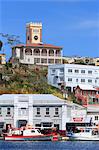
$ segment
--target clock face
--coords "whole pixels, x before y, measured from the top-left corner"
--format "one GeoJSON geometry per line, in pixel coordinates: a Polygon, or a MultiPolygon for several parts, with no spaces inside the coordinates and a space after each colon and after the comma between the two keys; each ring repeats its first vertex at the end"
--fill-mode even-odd
{"type": "Polygon", "coordinates": [[[36,41],[38,38],[38,36],[35,35],[34,38],[36,41]]]}

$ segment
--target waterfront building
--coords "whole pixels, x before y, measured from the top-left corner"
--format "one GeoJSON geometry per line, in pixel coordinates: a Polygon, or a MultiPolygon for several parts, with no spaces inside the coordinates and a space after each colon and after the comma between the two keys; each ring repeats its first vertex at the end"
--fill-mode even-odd
{"type": "Polygon", "coordinates": [[[6,61],[5,54],[0,54],[0,65],[6,64],[6,61]]]}
{"type": "Polygon", "coordinates": [[[99,124],[99,88],[96,88],[90,85],[80,85],[76,87],[75,90],[75,96],[78,102],[85,107],[86,107],[87,111],[87,117],[91,118],[92,122],[95,124],[99,124]]]}
{"type": "Polygon", "coordinates": [[[87,115],[90,119],[91,118],[93,124],[95,125],[99,125],[99,104],[97,105],[88,105],[87,110],[87,115]]]}
{"type": "Polygon", "coordinates": [[[26,44],[22,44],[16,45],[12,47],[12,55],[11,62],[14,63],[28,64],[32,65],[30,64],[43,65],[48,66],[50,64],[62,64],[62,47],[53,45],[51,44],[46,44],[42,42],[42,23],[33,23],[31,22],[26,24],[26,44]]]}
{"type": "Polygon", "coordinates": [[[60,130],[65,130],[66,128],[66,122],[69,122],[73,116],[75,119],[80,117],[81,118],[83,117],[82,121],[84,121],[84,117],[86,117],[86,109],[81,106],[61,99],[53,95],[49,94],[2,94],[4,95],[0,95],[0,125],[4,126],[5,129],[8,125],[11,125],[13,127],[20,127],[26,125],[27,123],[31,125],[33,125],[33,127],[48,128],[56,127],[60,130]],[[79,111],[82,112],[83,116],[77,115],[77,111],[79,115],[79,111]],[[76,115],[74,117],[73,114],[74,110],[76,113],[76,115]]]}
{"type": "Polygon", "coordinates": [[[94,87],[91,85],[85,85],[81,84],[75,88],[75,96],[78,102],[82,105],[87,107],[89,105],[98,105],[99,103],[99,93],[98,95],[99,89],[94,87]]]}
{"type": "Polygon", "coordinates": [[[98,88],[99,84],[99,67],[97,66],[85,65],[69,64],[62,64],[60,65],[49,65],[48,68],[48,82],[49,84],[58,88],[62,88],[61,87],[63,84],[65,88],[69,90],[67,91],[73,91],[74,88],[78,86],[77,85],[81,84],[88,85],[97,86],[98,88]]]}

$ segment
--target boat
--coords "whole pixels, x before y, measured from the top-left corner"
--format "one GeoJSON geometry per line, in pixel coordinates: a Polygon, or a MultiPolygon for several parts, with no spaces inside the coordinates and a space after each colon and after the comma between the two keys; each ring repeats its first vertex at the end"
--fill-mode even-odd
{"type": "Polygon", "coordinates": [[[26,128],[22,129],[24,128],[22,128],[18,129],[10,130],[10,132],[6,134],[5,133],[4,140],[9,141],[58,141],[59,139],[58,135],[50,134],[42,134],[40,130],[35,128],[29,128],[31,129],[26,128]]]}
{"type": "Polygon", "coordinates": [[[69,140],[73,140],[86,141],[99,141],[99,128],[98,128],[95,126],[91,126],[89,127],[76,127],[76,128],[75,132],[71,132],[67,133],[67,137],[69,137],[69,140]]]}
{"type": "Polygon", "coordinates": [[[53,137],[51,136],[53,135],[45,135],[41,133],[39,129],[24,129],[26,130],[21,131],[23,130],[19,130],[11,131],[13,132],[4,136],[4,140],[9,141],[51,141],[53,137]]]}

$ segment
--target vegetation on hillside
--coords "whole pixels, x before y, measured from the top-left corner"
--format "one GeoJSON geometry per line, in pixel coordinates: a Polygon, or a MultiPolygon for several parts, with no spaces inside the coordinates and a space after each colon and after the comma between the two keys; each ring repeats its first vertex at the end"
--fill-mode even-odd
{"type": "Polygon", "coordinates": [[[63,98],[62,93],[60,90],[49,85],[48,86],[47,79],[47,68],[43,68],[32,66],[34,67],[30,68],[26,65],[22,65],[17,67],[12,67],[12,64],[8,63],[0,70],[1,79],[0,82],[0,94],[8,93],[21,94],[38,94],[36,93],[43,94],[53,94],[61,98],[63,98]]]}

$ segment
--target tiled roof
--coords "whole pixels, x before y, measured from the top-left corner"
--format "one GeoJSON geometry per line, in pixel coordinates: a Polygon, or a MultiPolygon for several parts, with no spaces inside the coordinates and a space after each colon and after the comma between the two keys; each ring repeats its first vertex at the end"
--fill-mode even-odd
{"type": "Polygon", "coordinates": [[[57,48],[55,49],[59,48],[57,49],[62,49],[62,47],[53,45],[51,44],[41,44],[37,43],[39,44],[21,44],[13,46],[14,47],[39,47],[43,48],[41,47],[48,48],[57,48]]]}

